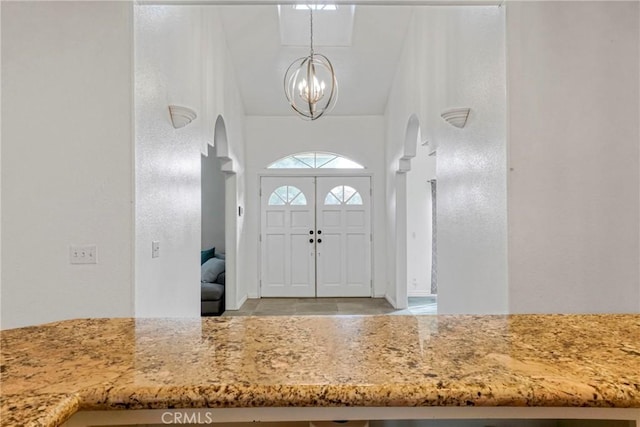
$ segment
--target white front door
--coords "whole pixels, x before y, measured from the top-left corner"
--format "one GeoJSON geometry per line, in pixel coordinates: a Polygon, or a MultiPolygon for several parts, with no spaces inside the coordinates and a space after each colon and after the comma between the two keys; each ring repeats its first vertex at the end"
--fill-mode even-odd
{"type": "Polygon", "coordinates": [[[370,179],[366,177],[319,177],[316,184],[316,217],[317,239],[316,251],[317,275],[317,297],[371,297],[371,270],[370,179]]]}
{"type": "Polygon", "coordinates": [[[261,189],[261,296],[268,297],[371,297],[371,272],[370,177],[262,177],[261,189]]]}
{"type": "Polygon", "coordinates": [[[267,297],[312,297],[316,296],[315,283],[316,279],[315,262],[315,235],[310,234],[315,232],[315,186],[313,177],[294,178],[268,177],[262,178],[261,195],[262,216],[261,223],[261,262],[261,295],[267,297]]]}

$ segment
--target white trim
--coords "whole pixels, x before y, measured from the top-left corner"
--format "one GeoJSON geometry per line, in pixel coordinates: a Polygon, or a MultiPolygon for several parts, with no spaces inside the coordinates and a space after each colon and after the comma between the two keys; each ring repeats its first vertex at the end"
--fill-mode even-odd
{"type": "MultiPolygon", "coordinates": [[[[386,291],[385,294],[376,295],[375,290],[375,243],[374,222],[375,218],[374,197],[374,185],[373,172],[361,169],[264,169],[258,173],[258,209],[260,213],[258,219],[258,238],[260,239],[262,235],[262,226],[261,222],[262,210],[262,177],[336,177],[365,177],[369,178],[369,187],[370,207],[369,211],[371,227],[370,256],[370,266],[371,270],[370,275],[370,297],[375,298],[386,297],[386,291]]],[[[261,299],[262,286],[262,240],[259,240],[257,247],[258,254],[257,275],[257,296],[253,297],[247,292],[248,297],[261,299]]],[[[395,308],[395,304],[391,305],[395,308]]]]}
{"type": "Polygon", "coordinates": [[[433,296],[437,296],[434,294],[432,294],[430,290],[418,290],[416,291],[408,291],[408,297],[418,297],[433,296]]]}
{"type": "Polygon", "coordinates": [[[384,295],[384,297],[387,301],[393,308],[396,308],[396,304],[394,298],[390,295],[388,293],[384,295]]]}
{"type": "Polygon", "coordinates": [[[81,411],[72,416],[64,426],[69,427],[85,427],[93,425],[152,424],[163,424],[162,414],[172,413],[188,414],[192,419],[199,416],[201,420],[211,419],[214,423],[249,422],[319,421],[344,420],[367,420],[468,419],[568,419],[588,420],[592,419],[640,421],[640,408],[600,408],[566,407],[298,407],[268,408],[223,408],[201,409],[163,409],[108,411],[81,411]]]}
{"type": "MultiPolygon", "coordinates": [[[[237,309],[235,310],[239,310],[242,306],[247,300],[248,299],[248,295],[246,294],[242,297],[241,297],[237,304],[237,309]]],[[[226,311],[226,308],[225,309],[226,311]]]]}

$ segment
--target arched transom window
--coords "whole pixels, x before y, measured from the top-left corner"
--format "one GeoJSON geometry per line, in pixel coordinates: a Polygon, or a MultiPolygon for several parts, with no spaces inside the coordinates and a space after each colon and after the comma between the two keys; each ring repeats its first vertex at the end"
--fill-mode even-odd
{"type": "Polygon", "coordinates": [[[352,187],[344,185],[340,185],[333,188],[326,196],[324,201],[325,205],[363,205],[363,200],[361,196],[357,190],[352,187]]]}
{"type": "Polygon", "coordinates": [[[362,169],[365,167],[352,160],[342,156],[330,153],[320,152],[309,152],[305,153],[300,153],[285,157],[269,165],[267,169],[316,169],[320,168],[325,169],[362,169]]]}
{"type": "Polygon", "coordinates": [[[307,205],[307,201],[305,196],[300,189],[294,186],[282,186],[275,189],[271,194],[268,200],[268,204],[271,206],[286,205],[302,206],[307,205]]]}

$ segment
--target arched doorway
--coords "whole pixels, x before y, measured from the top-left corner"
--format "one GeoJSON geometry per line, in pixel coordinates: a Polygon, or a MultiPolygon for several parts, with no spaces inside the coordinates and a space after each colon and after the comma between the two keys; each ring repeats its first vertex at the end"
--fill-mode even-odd
{"type": "Polygon", "coordinates": [[[220,123],[222,123],[222,131],[216,130],[214,134],[214,146],[206,145],[206,153],[201,153],[201,286],[201,315],[205,316],[220,315],[225,311],[226,262],[226,218],[225,174],[222,170],[223,161],[217,156],[218,152],[225,149],[221,140],[225,139],[224,124],[220,117],[220,123]]]}
{"type": "Polygon", "coordinates": [[[220,165],[220,169],[224,176],[224,232],[225,264],[225,287],[224,296],[226,309],[234,310],[239,308],[237,281],[238,223],[239,215],[238,206],[237,179],[234,162],[230,152],[230,146],[225,121],[222,115],[218,115],[214,127],[214,136],[213,136],[215,155],[220,165]]]}
{"type": "Polygon", "coordinates": [[[432,189],[435,184],[435,159],[426,143],[422,143],[420,124],[416,115],[412,114],[408,119],[403,147],[403,152],[399,161],[396,178],[396,288],[395,297],[397,308],[407,308],[409,304],[409,297],[423,297],[432,294],[432,284],[435,277],[432,273],[432,262],[434,258],[434,202],[432,189]]]}

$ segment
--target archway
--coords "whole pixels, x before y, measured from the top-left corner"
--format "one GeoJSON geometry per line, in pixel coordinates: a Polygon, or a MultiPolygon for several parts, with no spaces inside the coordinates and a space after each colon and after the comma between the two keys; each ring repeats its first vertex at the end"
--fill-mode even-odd
{"type": "Polygon", "coordinates": [[[395,292],[394,299],[396,304],[396,308],[403,309],[408,308],[407,281],[407,178],[406,173],[411,170],[411,160],[416,154],[418,138],[420,131],[419,121],[416,115],[412,114],[409,118],[406,129],[404,138],[402,155],[399,160],[398,167],[396,173],[396,217],[395,226],[396,230],[395,281],[395,292]]]}
{"type": "Polygon", "coordinates": [[[217,152],[222,145],[219,141],[224,133],[216,132],[213,146],[206,144],[206,153],[201,153],[201,262],[201,316],[221,315],[225,309],[224,289],[226,282],[226,220],[226,208],[225,185],[226,177],[221,168],[223,161],[217,157],[217,152]],[[216,137],[219,143],[215,143],[216,137]]]}
{"type": "Polygon", "coordinates": [[[226,270],[225,287],[225,308],[233,310],[239,308],[237,282],[238,221],[241,212],[236,211],[238,205],[237,179],[234,162],[231,156],[230,147],[225,121],[222,115],[218,115],[214,128],[214,144],[216,156],[220,163],[221,170],[225,175],[224,197],[225,199],[225,266],[226,270]]]}
{"type": "Polygon", "coordinates": [[[217,116],[214,128],[214,144],[217,158],[221,161],[221,168],[224,173],[235,173],[233,161],[230,156],[229,145],[225,122],[221,114],[217,116]]]}
{"type": "Polygon", "coordinates": [[[433,234],[432,183],[435,178],[435,157],[429,158],[430,150],[421,141],[421,130],[419,120],[413,113],[408,120],[406,129],[402,155],[399,161],[396,177],[396,290],[395,297],[397,308],[408,308],[408,296],[422,296],[431,295],[432,283],[432,255],[433,234]]]}

